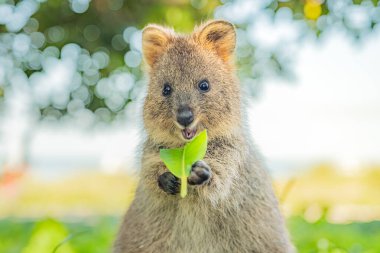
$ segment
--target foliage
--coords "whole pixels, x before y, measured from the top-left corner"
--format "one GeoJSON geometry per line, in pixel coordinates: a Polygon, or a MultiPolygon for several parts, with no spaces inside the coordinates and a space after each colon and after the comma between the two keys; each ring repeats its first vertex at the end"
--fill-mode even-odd
{"type": "Polygon", "coordinates": [[[346,34],[348,38],[353,38],[359,40],[365,39],[375,28],[379,28],[380,16],[380,10],[377,0],[372,1],[354,0],[307,0],[303,1],[295,0],[284,0],[243,1],[228,0],[214,11],[216,17],[226,18],[236,24],[238,31],[238,44],[237,53],[239,68],[239,74],[241,81],[253,95],[259,94],[262,88],[262,79],[272,78],[277,76],[290,79],[294,78],[292,71],[292,64],[297,54],[300,43],[306,39],[315,37],[317,39],[333,34],[340,33],[346,34]]]}
{"type": "MultiPolygon", "coordinates": [[[[15,253],[20,252],[38,238],[45,236],[55,243],[43,244],[50,249],[41,252],[52,252],[52,248],[65,241],[55,252],[63,252],[64,245],[74,252],[109,252],[122,215],[133,198],[136,186],[136,178],[123,174],[103,175],[85,173],[55,181],[46,181],[36,178],[28,178],[27,174],[23,180],[17,182],[9,182],[5,185],[0,184],[0,195],[2,206],[0,210],[0,224],[0,252],[15,253]],[[47,237],[46,231],[50,232],[47,237]]],[[[364,168],[358,173],[351,175],[345,175],[340,173],[328,164],[321,164],[304,174],[299,173],[293,187],[288,192],[286,199],[282,199],[281,207],[284,214],[288,217],[288,226],[293,240],[300,252],[330,252],[371,253],[380,252],[378,240],[380,233],[380,222],[372,220],[379,220],[379,184],[380,180],[379,167],[375,166],[364,168]]],[[[283,192],[284,187],[277,187],[280,197],[283,192]]],[[[285,183],[276,181],[277,186],[285,183]]]]}
{"type": "Polygon", "coordinates": [[[125,106],[136,99],[142,88],[141,55],[141,28],[151,22],[164,23],[182,31],[189,31],[199,20],[209,18],[218,2],[214,0],[201,4],[194,0],[192,5],[187,1],[174,1],[168,5],[167,1],[120,1],[116,0],[102,1],[62,1],[54,0],[41,3],[31,0],[26,3],[9,1],[5,3],[0,3],[0,10],[9,16],[0,21],[0,80],[0,98],[12,98],[15,93],[21,93],[32,97],[29,106],[40,110],[40,117],[51,120],[63,117],[69,119],[90,118],[89,126],[95,121],[111,121],[117,115],[123,118],[125,106]],[[20,17],[20,22],[16,22],[16,17],[20,17]]]}
{"type": "MultiPolygon", "coordinates": [[[[28,243],[22,251],[22,253],[28,253],[43,252],[47,249],[53,249],[54,253],[54,249],[60,246],[60,241],[69,234],[64,225],[57,221],[51,219],[47,219],[36,223],[31,235],[28,243]]],[[[64,244],[60,249],[62,252],[73,253],[72,247],[68,244],[64,244]]]]}
{"type": "Polygon", "coordinates": [[[0,102],[6,98],[18,99],[22,97],[26,101],[29,115],[40,110],[39,118],[54,119],[63,117],[69,119],[86,118],[89,125],[97,121],[109,122],[117,116],[123,117],[130,112],[126,108],[138,98],[143,86],[141,66],[141,28],[148,23],[155,22],[172,26],[178,30],[188,32],[199,22],[214,17],[227,19],[236,24],[238,37],[237,60],[240,67],[239,73],[243,85],[254,95],[259,94],[261,89],[261,79],[276,76],[292,78],[291,65],[299,42],[313,34],[322,36],[332,31],[343,31],[355,38],[363,38],[379,25],[380,11],[377,0],[368,1],[358,0],[353,1],[341,0],[309,0],[305,1],[291,0],[282,1],[274,0],[253,1],[245,0],[232,1],[178,0],[133,0],[129,1],[117,0],[90,0],[40,1],[35,0],[19,1],[7,0],[0,3],[0,102]],[[288,32],[283,36],[275,31],[280,26],[288,32]],[[270,43],[261,40],[262,35],[270,37],[270,43]]]}
{"type": "Polygon", "coordinates": [[[99,253],[110,252],[111,247],[114,236],[118,227],[118,223],[115,218],[107,217],[100,217],[92,219],[71,220],[60,221],[49,218],[38,220],[19,220],[10,218],[5,220],[0,220],[0,236],[2,239],[0,242],[0,252],[14,253],[27,252],[53,253],[56,248],[56,253],[89,252],[99,253]]]}
{"type": "Polygon", "coordinates": [[[380,244],[377,242],[380,235],[380,222],[376,221],[365,223],[337,224],[331,224],[323,219],[313,223],[309,223],[300,217],[293,217],[288,220],[288,225],[294,242],[299,252],[306,252],[310,253],[317,252],[362,252],[371,253],[380,252],[380,244]]]}
{"type": "MultiPolygon", "coordinates": [[[[41,232],[36,232],[43,226],[45,233],[52,230],[67,231],[56,238],[50,237],[44,237],[45,241],[45,247],[33,252],[49,253],[53,251],[54,247],[64,240],[70,233],[72,237],[59,247],[56,252],[68,252],[83,253],[88,252],[99,253],[110,252],[114,238],[118,228],[118,219],[114,217],[98,217],[90,219],[91,218],[76,220],[63,220],[43,219],[39,221],[28,220],[21,220],[9,218],[4,220],[0,220],[0,252],[14,253],[22,252],[34,240],[40,239],[45,235],[41,232]]],[[[380,235],[380,222],[376,221],[367,223],[337,224],[331,224],[324,220],[321,220],[315,223],[309,223],[300,217],[293,217],[288,220],[288,225],[293,240],[297,248],[299,253],[328,252],[374,253],[380,251],[380,244],[377,242],[380,235]]]]}

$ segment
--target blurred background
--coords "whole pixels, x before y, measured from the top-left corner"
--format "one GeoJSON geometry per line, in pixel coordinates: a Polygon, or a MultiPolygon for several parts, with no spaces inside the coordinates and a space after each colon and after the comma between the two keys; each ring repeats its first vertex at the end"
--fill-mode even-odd
{"type": "Polygon", "coordinates": [[[138,176],[135,151],[141,131],[140,106],[147,80],[142,71],[141,30],[148,22],[171,26],[181,32],[190,32],[196,24],[211,18],[223,18],[236,24],[238,38],[236,56],[241,84],[249,98],[248,116],[252,134],[267,163],[293,240],[299,252],[367,253],[380,251],[380,7],[377,0],[220,0],[26,0],[22,1],[0,0],[0,252],[42,253],[47,252],[109,252],[122,215],[133,198],[138,176]]]}

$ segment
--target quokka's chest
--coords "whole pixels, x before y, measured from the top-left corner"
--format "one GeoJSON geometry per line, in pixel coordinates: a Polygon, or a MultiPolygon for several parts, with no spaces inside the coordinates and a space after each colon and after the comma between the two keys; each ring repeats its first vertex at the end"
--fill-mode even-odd
{"type": "Polygon", "coordinates": [[[169,229],[168,242],[168,247],[170,247],[171,252],[227,252],[225,248],[235,244],[230,241],[238,241],[240,236],[238,229],[239,225],[234,221],[234,217],[228,215],[215,208],[208,207],[197,205],[190,206],[184,205],[180,205],[176,213],[175,218],[169,229]]]}

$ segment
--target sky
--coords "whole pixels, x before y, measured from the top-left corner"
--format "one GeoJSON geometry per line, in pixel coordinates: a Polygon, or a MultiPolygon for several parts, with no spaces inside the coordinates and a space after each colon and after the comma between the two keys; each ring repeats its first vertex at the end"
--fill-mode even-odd
{"type": "Polygon", "coordinates": [[[312,42],[304,43],[300,49],[295,66],[295,72],[297,79],[295,83],[289,83],[279,80],[273,80],[266,84],[262,98],[251,105],[250,114],[250,121],[253,134],[263,154],[271,160],[278,161],[320,161],[333,162],[346,169],[352,169],[365,164],[380,162],[380,77],[379,73],[380,69],[380,29],[375,34],[362,44],[353,43],[340,33],[331,34],[319,44],[312,42]]]}
{"type": "MultiPolygon", "coordinates": [[[[272,171],[318,162],[331,161],[349,171],[367,163],[380,163],[380,77],[379,73],[380,46],[380,28],[362,44],[354,43],[341,34],[333,32],[319,43],[306,39],[297,51],[294,68],[296,80],[291,82],[277,79],[266,80],[261,98],[252,101],[248,112],[252,135],[272,171]]],[[[113,126],[96,130],[85,131],[66,125],[57,128],[47,125],[37,128],[31,144],[30,154],[32,170],[43,173],[52,173],[82,169],[91,169],[95,167],[110,173],[124,167],[135,169],[136,147],[140,138],[136,124],[117,124],[113,126]]],[[[21,116],[4,123],[0,129],[2,137],[0,141],[0,162],[6,156],[9,161],[17,161],[21,145],[19,140],[20,132],[28,126],[24,118],[21,116]]]]}

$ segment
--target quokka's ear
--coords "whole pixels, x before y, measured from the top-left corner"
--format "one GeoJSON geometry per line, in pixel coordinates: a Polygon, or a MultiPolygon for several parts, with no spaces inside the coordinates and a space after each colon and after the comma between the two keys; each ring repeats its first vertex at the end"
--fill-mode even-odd
{"type": "Polygon", "coordinates": [[[142,49],[144,58],[147,63],[151,68],[158,58],[165,50],[167,46],[174,37],[174,32],[171,30],[155,24],[150,24],[143,29],[142,36],[142,49]]]}
{"type": "Polygon", "coordinates": [[[226,62],[230,59],[233,54],[235,48],[236,42],[236,35],[234,27],[231,23],[223,20],[214,20],[206,23],[194,31],[193,35],[198,42],[205,47],[216,52],[218,56],[222,58],[222,60],[226,62]]]}

